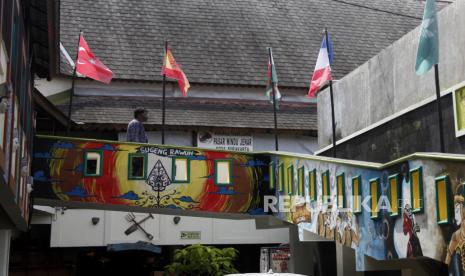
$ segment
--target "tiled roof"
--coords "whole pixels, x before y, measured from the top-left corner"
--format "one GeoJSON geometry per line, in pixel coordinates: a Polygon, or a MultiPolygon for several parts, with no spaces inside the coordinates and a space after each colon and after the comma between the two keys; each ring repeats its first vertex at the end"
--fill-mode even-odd
{"type": "MultiPolygon", "coordinates": [[[[206,83],[236,85],[264,85],[266,74],[267,46],[273,46],[274,57],[281,86],[298,87],[307,87],[320,46],[323,28],[327,27],[332,37],[335,55],[333,69],[336,78],[341,78],[420,23],[425,1],[411,0],[223,0],[96,0],[90,1],[60,0],[60,39],[74,58],[78,32],[81,28],[91,48],[98,57],[113,70],[117,79],[161,81],[160,71],[165,38],[169,41],[175,57],[192,83],[206,83]]],[[[60,67],[61,73],[68,73],[63,59],[60,67]]],[[[445,3],[437,3],[442,8],[445,3]]]]}
{"type": "MultiPolygon", "coordinates": [[[[269,130],[274,128],[273,113],[272,105],[267,101],[224,100],[185,98],[168,98],[166,106],[166,125],[177,128],[188,127],[194,128],[211,127],[256,129],[269,130]]],[[[73,101],[72,119],[79,125],[83,122],[82,128],[93,128],[93,127],[119,130],[124,129],[132,118],[134,109],[138,107],[145,107],[149,112],[149,120],[145,125],[149,130],[161,125],[161,98],[155,97],[119,97],[97,96],[74,96],[73,101]]],[[[316,113],[316,104],[281,103],[278,113],[278,126],[280,130],[305,132],[316,135],[317,126],[316,113]]],[[[67,103],[58,107],[65,112],[68,107],[67,103]]]]}

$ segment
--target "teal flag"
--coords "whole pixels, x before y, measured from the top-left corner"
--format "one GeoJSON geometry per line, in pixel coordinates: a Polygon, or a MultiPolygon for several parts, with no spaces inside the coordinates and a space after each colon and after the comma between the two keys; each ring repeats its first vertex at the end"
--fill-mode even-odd
{"type": "Polygon", "coordinates": [[[438,25],[436,7],[436,0],[427,0],[426,2],[421,29],[420,38],[418,48],[415,68],[417,75],[421,75],[425,73],[430,70],[432,66],[438,63],[439,49],[439,44],[438,25]]]}
{"type": "Polygon", "coordinates": [[[268,61],[267,79],[265,92],[271,103],[273,103],[273,97],[272,92],[272,90],[274,86],[275,95],[275,99],[278,107],[281,96],[280,92],[278,88],[278,78],[274,63],[273,57],[271,49],[270,48],[269,63],[268,61]]]}

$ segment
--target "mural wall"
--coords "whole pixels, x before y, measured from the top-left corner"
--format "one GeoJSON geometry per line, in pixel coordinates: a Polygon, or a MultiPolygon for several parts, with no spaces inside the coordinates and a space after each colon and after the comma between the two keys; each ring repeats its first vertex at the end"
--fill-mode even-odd
{"type": "Polygon", "coordinates": [[[99,141],[44,137],[36,138],[34,165],[34,195],[38,198],[72,202],[104,204],[108,208],[118,205],[210,212],[249,214],[257,215],[268,214],[298,225],[305,230],[354,248],[357,254],[357,267],[363,269],[364,254],[379,260],[403,258],[429,257],[449,264],[453,275],[463,272],[465,261],[465,207],[465,156],[430,154],[419,154],[383,165],[381,164],[310,156],[273,153],[242,153],[204,150],[195,148],[180,148],[99,141]]]}
{"type": "Polygon", "coordinates": [[[48,138],[36,138],[33,170],[34,178],[34,197],[68,202],[89,203],[157,208],[165,208],[211,212],[234,213],[263,214],[262,199],[264,194],[269,193],[266,186],[259,185],[265,181],[267,165],[261,156],[259,161],[252,155],[204,150],[172,148],[125,143],[76,140],[67,140],[48,138]]]}
{"type": "Polygon", "coordinates": [[[439,155],[428,157],[419,156],[408,160],[396,162],[389,166],[379,165],[377,169],[359,165],[355,161],[352,166],[335,162],[323,162],[306,158],[298,158],[290,156],[276,155],[271,158],[272,163],[281,165],[271,167],[277,179],[276,194],[281,198],[288,196],[291,203],[290,212],[282,211],[277,214],[281,219],[298,224],[303,229],[351,247],[357,252],[357,269],[363,269],[364,254],[379,260],[422,257],[429,257],[449,264],[451,275],[461,275],[465,269],[465,222],[464,196],[465,170],[465,157],[452,156],[443,160],[438,160],[439,155]],[[304,170],[303,174],[299,175],[299,169],[304,170]],[[289,168],[295,175],[288,173],[289,168]],[[280,188],[280,180],[284,183],[280,188]],[[304,186],[300,188],[303,180],[304,186]]]}

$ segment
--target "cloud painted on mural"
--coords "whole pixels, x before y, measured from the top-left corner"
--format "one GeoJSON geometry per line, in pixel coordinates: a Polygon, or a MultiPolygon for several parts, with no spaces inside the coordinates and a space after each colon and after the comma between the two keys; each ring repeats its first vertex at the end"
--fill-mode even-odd
{"type": "Polygon", "coordinates": [[[119,198],[131,200],[137,200],[141,199],[134,191],[130,191],[114,198],[119,198]]]}
{"type": "Polygon", "coordinates": [[[40,170],[39,171],[35,171],[33,174],[34,181],[43,182],[56,182],[54,183],[64,182],[61,180],[51,179],[47,177],[46,176],[44,172],[45,171],[40,170]]]}
{"type": "Polygon", "coordinates": [[[118,151],[118,149],[112,145],[110,144],[106,144],[104,145],[100,148],[101,150],[114,151],[118,151]]]}
{"type": "Polygon", "coordinates": [[[49,180],[45,175],[44,171],[41,170],[39,171],[34,172],[33,176],[34,180],[34,181],[45,182],[49,181],[49,180]]]}
{"type": "Polygon", "coordinates": [[[219,187],[218,191],[216,192],[210,192],[210,194],[227,195],[235,195],[242,194],[238,192],[233,190],[229,190],[228,187],[219,187]]]}
{"type": "Polygon", "coordinates": [[[78,173],[82,173],[83,171],[83,164],[80,164],[74,168],[74,171],[78,173]]]}
{"type": "Polygon", "coordinates": [[[64,192],[63,194],[65,194],[69,196],[84,197],[92,197],[95,195],[91,195],[87,194],[87,192],[83,187],[79,186],[74,186],[72,190],[68,192],[64,192]]]}
{"type": "Polygon", "coordinates": [[[41,159],[65,159],[63,158],[57,158],[53,157],[51,153],[49,152],[38,152],[34,153],[34,158],[41,159]]]}
{"type": "Polygon", "coordinates": [[[188,158],[191,160],[203,161],[207,160],[207,157],[205,156],[200,155],[196,156],[189,156],[188,158]]]}
{"type": "Polygon", "coordinates": [[[195,203],[197,202],[193,200],[192,197],[188,196],[182,196],[176,199],[183,202],[193,203],[195,203]]]}
{"type": "Polygon", "coordinates": [[[57,141],[59,142],[54,143],[52,147],[53,148],[68,149],[72,149],[76,146],[73,143],[69,142],[57,141]]]}
{"type": "Polygon", "coordinates": [[[170,205],[166,205],[165,208],[176,209],[183,209],[179,207],[178,206],[173,204],[168,204],[170,205]]]}
{"type": "Polygon", "coordinates": [[[255,160],[256,159],[252,160],[248,160],[245,164],[241,164],[240,166],[247,167],[256,167],[267,166],[267,165],[264,161],[260,160],[255,160]]]}

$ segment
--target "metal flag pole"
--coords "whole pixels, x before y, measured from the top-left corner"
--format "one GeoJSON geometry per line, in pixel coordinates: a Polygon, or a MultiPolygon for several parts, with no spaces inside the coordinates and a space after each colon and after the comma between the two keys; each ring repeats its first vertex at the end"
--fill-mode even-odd
{"type": "MultiPolygon", "coordinates": [[[[163,76],[163,87],[162,106],[162,127],[161,142],[163,146],[165,143],[165,121],[166,99],[166,90],[165,92],[166,84],[166,73],[164,73],[163,76]]],[[[168,46],[168,41],[165,41],[165,51],[164,62],[166,62],[168,46]]],[[[166,66],[166,64],[163,65],[166,66]]]]}
{"type": "MultiPolygon", "coordinates": [[[[334,103],[333,88],[333,84],[332,80],[329,81],[330,93],[331,115],[332,117],[332,151],[333,157],[336,157],[336,133],[335,120],[334,103]]],[[[329,42],[327,28],[325,28],[325,39],[328,57],[329,61],[330,59],[330,55],[329,42]]]]}
{"type": "Polygon", "coordinates": [[[272,52],[271,47],[268,48],[269,52],[270,72],[270,81],[272,88],[273,103],[274,117],[274,126],[275,146],[275,150],[278,151],[279,151],[278,133],[277,128],[277,107],[276,100],[275,85],[273,81],[273,66],[274,66],[272,58],[272,52]]]}
{"type": "Polygon", "coordinates": [[[444,135],[443,129],[442,110],[441,103],[440,86],[439,79],[438,64],[434,64],[435,78],[436,98],[437,107],[437,111],[439,128],[440,148],[440,152],[445,152],[444,135]]]}
{"type": "Polygon", "coordinates": [[[76,71],[79,54],[79,51],[80,39],[82,35],[82,30],[80,30],[79,33],[77,46],[76,51],[76,56],[74,65],[72,78],[72,82],[69,100],[68,111],[67,133],[67,135],[69,135],[71,127],[72,106],[73,102],[74,91],[76,75],[76,71]]]}

